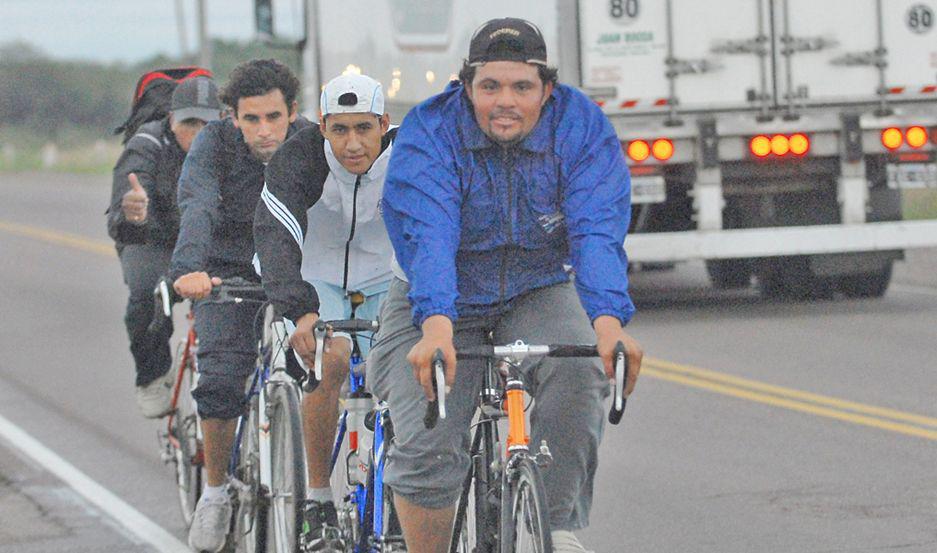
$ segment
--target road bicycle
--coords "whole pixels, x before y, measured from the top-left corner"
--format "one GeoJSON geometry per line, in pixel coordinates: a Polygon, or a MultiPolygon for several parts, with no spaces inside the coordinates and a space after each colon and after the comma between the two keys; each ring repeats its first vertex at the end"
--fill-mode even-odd
{"type": "MultiPolygon", "coordinates": [[[[232,278],[213,288],[211,295],[203,302],[257,305],[257,317],[263,316],[262,331],[258,341],[258,355],[254,374],[249,378],[244,398],[244,414],[239,418],[234,443],[228,464],[229,488],[233,507],[231,525],[224,551],[294,553],[299,552],[306,484],[306,472],[301,420],[299,375],[288,373],[286,360],[288,337],[283,319],[275,315],[260,285],[242,279],[232,278]]],[[[170,432],[174,439],[168,441],[172,459],[178,459],[177,474],[200,470],[203,464],[202,455],[186,455],[185,444],[191,443],[194,451],[201,452],[200,425],[193,406],[190,424],[175,423],[170,432]]],[[[179,384],[177,408],[191,398],[185,386],[196,382],[194,349],[198,346],[193,333],[193,343],[182,349],[191,378],[183,378],[179,384]]],[[[181,498],[184,491],[180,482],[185,482],[186,506],[193,508],[201,489],[194,487],[197,479],[177,478],[181,498]]],[[[173,302],[171,287],[167,284],[157,289],[162,307],[173,302]]]]}
{"type": "MultiPolygon", "coordinates": [[[[471,465],[465,478],[457,507],[450,547],[451,553],[513,553],[526,552],[549,553],[553,551],[547,502],[540,469],[553,461],[548,446],[544,441],[531,451],[525,416],[525,386],[520,370],[520,363],[528,358],[547,357],[594,357],[598,355],[594,345],[530,345],[519,341],[503,346],[483,345],[457,350],[457,359],[484,359],[487,363],[479,399],[479,416],[474,425],[470,451],[471,465]],[[504,418],[507,423],[507,453],[503,457],[498,422],[504,418]]],[[[614,352],[615,365],[614,394],[608,421],[618,425],[625,409],[624,384],[627,378],[627,358],[624,346],[619,341],[614,352]]],[[[445,418],[445,369],[441,351],[434,356],[432,377],[437,399],[429,403],[424,421],[427,428],[432,428],[439,418],[445,418]]]]}
{"type": "MultiPolygon", "coordinates": [[[[186,527],[190,527],[196,505],[201,495],[204,476],[204,457],[200,424],[191,392],[197,381],[197,356],[198,342],[194,326],[194,311],[190,308],[186,316],[188,327],[185,338],[177,344],[170,369],[174,375],[169,415],[166,420],[165,428],[158,433],[161,456],[164,463],[172,465],[176,479],[180,509],[186,527]]],[[[167,280],[161,278],[154,291],[156,315],[148,331],[155,331],[158,326],[165,324],[170,320],[173,301],[171,286],[167,280]]]]}
{"type": "Polygon", "coordinates": [[[383,402],[377,403],[365,388],[364,362],[358,342],[358,332],[377,332],[378,322],[353,318],[355,308],[363,302],[363,295],[353,292],[348,295],[352,306],[351,319],[319,322],[314,329],[317,349],[314,371],[321,378],[321,358],[328,332],[346,332],[351,334],[353,346],[345,397],[330,461],[330,474],[333,490],[336,490],[340,537],[349,553],[381,552],[386,553],[406,550],[402,532],[393,506],[392,493],[383,480],[386,447],[393,438],[393,429],[387,407],[383,402]]]}

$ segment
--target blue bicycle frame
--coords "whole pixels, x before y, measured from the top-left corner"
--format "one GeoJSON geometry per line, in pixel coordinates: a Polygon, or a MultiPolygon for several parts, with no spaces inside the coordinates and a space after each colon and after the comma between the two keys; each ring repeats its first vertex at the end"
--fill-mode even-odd
{"type": "MultiPolygon", "coordinates": [[[[386,407],[375,412],[370,464],[367,484],[356,483],[350,497],[357,512],[357,535],[361,537],[354,550],[357,553],[366,553],[380,550],[376,548],[384,535],[384,490],[383,475],[384,471],[385,421],[386,407]]],[[[365,390],[365,376],[358,371],[363,362],[358,352],[351,356],[349,375],[349,398],[372,398],[365,390]]],[[[338,430],[331,457],[330,472],[334,471],[348,427],[348,410],[344,410],[340,418],[338,430]]]]}

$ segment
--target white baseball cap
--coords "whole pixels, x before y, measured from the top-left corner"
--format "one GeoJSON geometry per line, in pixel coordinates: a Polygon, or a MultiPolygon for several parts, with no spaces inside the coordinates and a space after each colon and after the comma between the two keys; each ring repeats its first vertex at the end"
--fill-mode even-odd
{"type": "Polygon", "coordinates": [[[346,113],[373,113],[379,116],[384,115],[384,97],[381,84],[377,81],[368,76],[356,74],[347,74],[335,78],[328,82],[322,92],[320,100],[320,108],[323,116],[331,114],[346,113]]]}

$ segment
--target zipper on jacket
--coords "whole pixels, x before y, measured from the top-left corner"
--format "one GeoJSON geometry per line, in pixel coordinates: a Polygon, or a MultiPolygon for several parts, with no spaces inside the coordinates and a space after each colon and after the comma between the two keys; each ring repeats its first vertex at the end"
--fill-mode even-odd
{"type": "Polygon", "coordinates": [[[507,238],[506,243],[502,248],[500,275],[500,279],[499,312],[504,310],[506,290],[506,273],[509,250],[513,243],[513,173],[514,157],[507,147],[502,147],[502,163],[505,168],[507,175],[508,192],[507,209],[507,238]]]}
{"type": "Polygon", "coordinates": [[[346,243],[344,262],[344,271],[342,288],[347,292],[350,252],[350,246],[355,234],[356,225],[357,197],[360,185],[361,175],[358,175],[355,182],[353,196],[353,205],[352,218],[349,236],[346,243]]]}

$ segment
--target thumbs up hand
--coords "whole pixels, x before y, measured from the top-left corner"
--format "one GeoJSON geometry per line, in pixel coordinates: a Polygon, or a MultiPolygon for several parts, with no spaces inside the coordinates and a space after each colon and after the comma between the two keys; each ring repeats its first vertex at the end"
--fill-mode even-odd
{"type": "Polygon", "coordinates": [[[137,177],[134,173],[130,173],[128,177],[131,187],[129,191],[125,193],[122,199],[122,208],[125,218],[132,223],[137,224],[143,224],[147,216],[148,196],[145,190],[141,185],[137,177]]]}

